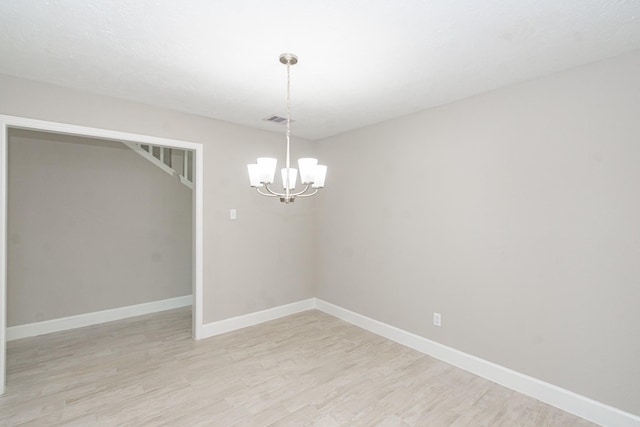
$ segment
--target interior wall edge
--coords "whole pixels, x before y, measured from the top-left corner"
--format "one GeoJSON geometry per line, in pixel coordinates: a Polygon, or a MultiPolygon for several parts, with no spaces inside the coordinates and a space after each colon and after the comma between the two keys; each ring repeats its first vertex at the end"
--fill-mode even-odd
{"type": "Polygon", "coordinates": [[[6,390],[5,386],[6,374],[6,327],[7,315],[5,307],[7,296],[6,284],[7,278],[6,262],[7,260],[7,242],[6,238],[7,226],[7,212],[5,208],[7,203],[7,157],[8,127],[6,123],[0,115],[0,204],[4,207],[0,209],[0,243],[0,274],[0,395],[4,394],[6,390]]]}

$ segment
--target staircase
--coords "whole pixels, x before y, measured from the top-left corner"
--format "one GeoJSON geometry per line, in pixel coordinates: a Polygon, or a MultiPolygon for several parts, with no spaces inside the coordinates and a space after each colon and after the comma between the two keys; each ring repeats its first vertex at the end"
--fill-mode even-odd
{"type": "Polygon", "coordinates": [[[167,173],[173,176],[177,174],[182,184],[193,190],[193,152],[189,150],[184,150],[159,146],[124,141],[120,141],[125,145],[167,173]]]}

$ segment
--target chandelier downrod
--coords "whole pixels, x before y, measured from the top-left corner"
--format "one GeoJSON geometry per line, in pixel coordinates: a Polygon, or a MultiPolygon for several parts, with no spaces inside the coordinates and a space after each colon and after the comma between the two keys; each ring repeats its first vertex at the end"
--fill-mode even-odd
{"type": "MultiPolygon", "coordinates": [[[[293,64],[297,63],[297,59],[296,55],[284,54],[280,56],[280,62],[286,63],[287,77],[287,93],[286,98],[287,110],[286,133],[286,140],[287,144],[286,149],[286,182],[290,183],[290,144],[291,122],[290,93],[290,68],[293,60],[293,64]]],[[[285,200],[290,200],[290,185],[285,185],[285,200]]]]}

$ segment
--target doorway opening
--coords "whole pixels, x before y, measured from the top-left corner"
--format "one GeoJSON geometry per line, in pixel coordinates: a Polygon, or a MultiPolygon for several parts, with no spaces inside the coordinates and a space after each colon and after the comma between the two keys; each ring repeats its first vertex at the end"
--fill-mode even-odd
{"type": "Polygon", "coordinates": [[[192,182],[193,190],[191,198],[192,208],[192,258],[191,262],[192,274],[192,336],[196,339],[202,338],[203,312],[202,314],[203,278],[203,243],[202,239],[203,215],[203,145],[196,143],[148,136],[66,124],[0,115],[0,168],[2,172],[0,179],[1,206],[0,211],[0,239],[2,243],[0,254],[0,329],[0,394],[4,392],[6,379],[7,277],[7,220],[8,204],[7,183],[8,159],[7,155],[9,130],[30,130],[74,137],[91,138],[102,140],[151,145],[190,151],[193,155],[192,166],[192,182]]]}

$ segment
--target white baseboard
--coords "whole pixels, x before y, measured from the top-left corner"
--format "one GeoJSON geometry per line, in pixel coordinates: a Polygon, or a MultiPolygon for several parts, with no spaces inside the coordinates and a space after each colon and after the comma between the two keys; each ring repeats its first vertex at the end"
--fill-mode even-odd
{"type": "Polygon", "coordinates": [[[203,325],[203,338],[211,337],[243,328],[259,324],[268,321],[273,320],[300,312],[315,308],[315,297],[308,299],[264,310],[222,320],[203,325]]]}
{"type": "Polygon", "coordinates": [[[314,307],[326,313],[371,332],[411,348],[521,393],[603,426],[620,427],[640,427],[640,417],[559,387],[438,343],[395,327],[348,310],[316,298],[314,307]]]}
{"type": "Polygon", "coordinates": [[[192,305],[193,297],[190,295],[179,297],[107,310],[39,322],[9,327],[6,330],[6,337],[7,341],[30,337],[82,327],[112,321],[133,317],[166,310],[192,305]]]}

